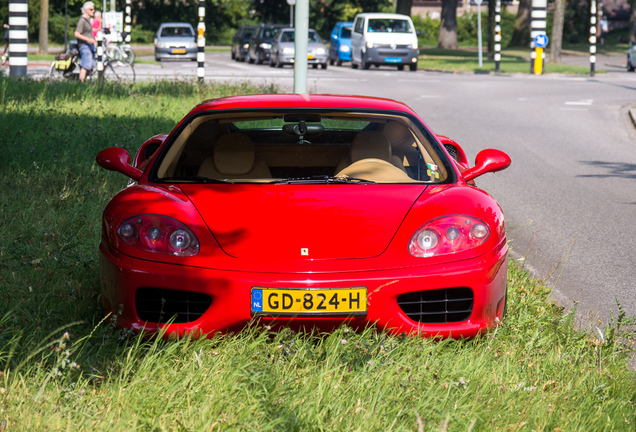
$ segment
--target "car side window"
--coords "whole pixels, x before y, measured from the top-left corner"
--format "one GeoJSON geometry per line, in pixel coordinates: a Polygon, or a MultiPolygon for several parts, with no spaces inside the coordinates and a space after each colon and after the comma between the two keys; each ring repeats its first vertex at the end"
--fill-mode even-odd
{"type": "Polygon", "coordinates": [[[359,18],[356,20],[354,32],[362,34],[363,32],[363,23],[364,19],[363,18],[359,18]]]}

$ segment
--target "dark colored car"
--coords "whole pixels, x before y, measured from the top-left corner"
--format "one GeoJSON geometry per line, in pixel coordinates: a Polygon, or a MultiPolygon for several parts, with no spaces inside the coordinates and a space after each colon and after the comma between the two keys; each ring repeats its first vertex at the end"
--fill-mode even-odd
{"type": "Polygon", "coordinates": [[[281,28],[287,28],[287,25],[281,24],[260,24],[257,28],[249,43],[249,47],[246,59],[251,63],[261,64],[264,62],[269,60],[271,45],[273,39],[281,28]]]}
{"type": "Polygon", "coordinates": [[[231,45],[231,59],[238,61],[245,61],[249,46],[249,41],[255,32],[256,26],[245,26],[239,28],[236,33],[233,37],[231,45]]]}
{"type": "Polygon", "coordinates": [[[332,66],[335,62],[340,67],[344,61],[351,61],[351,35],[353,24],[353,22],[338,22],[334,27],[331,34],[330,45],[329,61],[332,66]]]}

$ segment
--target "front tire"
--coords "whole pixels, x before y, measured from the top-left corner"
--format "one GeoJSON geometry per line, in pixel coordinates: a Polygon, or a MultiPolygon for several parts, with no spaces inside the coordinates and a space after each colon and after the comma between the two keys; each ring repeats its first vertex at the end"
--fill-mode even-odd
{"type": "Polygon", "coordinates": [[[627,56],[627,71],[630,72],[634,72],[635,69],[636,71],[636,67],[632,65],[632,63],[629,54],[627,56]]]}
{"type": "Polygon", "coordinates": [[[361,53],[361,65],[360,65],[362,69],[367,70],[368,70],[370,66],[365,60],[364,53],[361,53]]]}

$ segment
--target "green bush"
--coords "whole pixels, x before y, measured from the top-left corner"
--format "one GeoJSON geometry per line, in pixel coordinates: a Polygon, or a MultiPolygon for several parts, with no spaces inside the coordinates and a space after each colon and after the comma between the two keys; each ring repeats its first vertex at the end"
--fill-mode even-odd
{"type": "Polygon", "coordinates": [[[418,37],[418,46],[436,46],[437,44],[440,23],[439,19],[434,19],[429,16],[423,17],[419,15],[414,15],[412,19],[415,29],[421,31],[421,33],[418,37]]]}

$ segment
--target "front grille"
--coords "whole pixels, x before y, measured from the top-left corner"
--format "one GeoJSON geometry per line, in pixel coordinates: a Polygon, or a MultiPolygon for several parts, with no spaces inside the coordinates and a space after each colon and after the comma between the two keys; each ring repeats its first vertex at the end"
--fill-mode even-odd
{"type": "Polygon", "coordinates": [[[450,288],[448,289],[443,289],[413,292],[400,295],[397,300],[399,306],[406,315],[414,321],[422,323],[448,323],[465,321],[470,318],[472,312],[474,296],[471,288],[450,288]]]}
{"type": "Polygon", "coordinates": [[[135,305],[137,314],[141,320],[149,322],[160,323],[165,323],[169,321],[176,323],[186,323],[194,321],[201,317],[210,306],[212,302],[211,297],[205,294],[193,292],[164,289],[150,288],[141,288],[136,292],[135,301],[135,305]]]}
{"type": "Polygon", "coordinates": [[[378,51],[378,55],[386,57],[407,57],[408,55],[408,53],[392,51],[378,51]]]}

